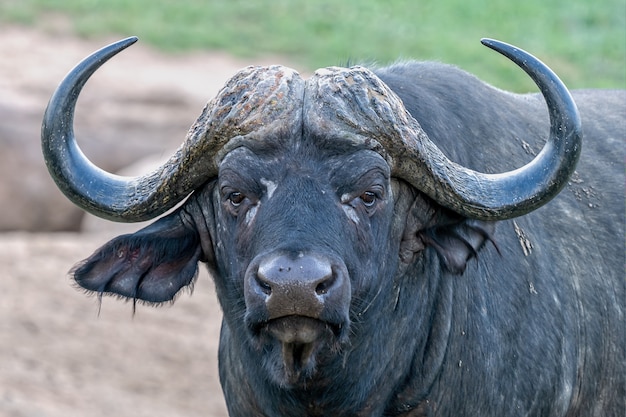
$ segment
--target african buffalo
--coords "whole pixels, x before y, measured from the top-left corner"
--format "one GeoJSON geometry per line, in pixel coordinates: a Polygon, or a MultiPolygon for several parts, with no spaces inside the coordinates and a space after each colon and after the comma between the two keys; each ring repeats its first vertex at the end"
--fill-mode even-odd
{"type": "Polygon", "coordinates": [[[144,176],[128,178],[111,175],[93,166],[79,150],[73,134],[73,113],[81,88],[98,67],[137,39],[129,38],[95,52],[69,73],[51,98],[42,127],[43,151],[51,174],[68,197],[85,210],[117,222],[152,219],[189,197],[178,209],[138,232],[113,239],[72,270],[76,281],[87,290],[152,303],[171,301],[182,287],[193,285],[199,262],[208,264],[224,314],[220,340],[220,378],[231,416],[621,416],[625,407],[624,149],[626,133],[626,95],[624,91],[575,91],[572,95],[548,67],[524,51],[491,39],[482,42],[511,59],[534,79],[542,94],[519,95],[499,90],[456,68],[442,64],[406,62],[373,71],[362,67],[320,69],[307,81],[285,66],[247,67],[234,76],[203,111],[180,148],[162,167],[144,176]]]}

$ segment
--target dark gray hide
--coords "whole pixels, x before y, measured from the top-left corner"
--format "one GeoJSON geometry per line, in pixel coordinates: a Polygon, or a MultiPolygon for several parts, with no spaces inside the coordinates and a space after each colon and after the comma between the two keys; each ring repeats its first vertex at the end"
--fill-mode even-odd
{"type": "MultiPolygon", "coordinates": [[[[231,416],[463,416],[618,416],[625,407],[624,306],[624,179],[626,94],[622,91],[577,91],[572,94],[580,112],[585,140],[580,162],[570,178],[580,146],[574,140],[564,147],[557,175],[547,177],[545,137],[559,136],[554,149],[577,135],[577,115],[558,79],[538,80],[551,110],[539,94],[517,95],[492,88],[459,69],[441,64],[408,62],[370,72],[361,68],[320,70],[308,81],[286,67],[248,68],[238,73],[206,108],[191,129],[186,144],[159,171],[128,182],[96,172],[74,152],[73,135],[55,122],[70,113],[53,99],[44,120],[42,139],[50,171],[73,201],[98,214],[115,220],[152,218],[194,190],[181,208],[135,234],[121,236],[104,245],[73,271],[78,284],[89,290],[151,302],[170,301],[182,287],[193,283],[199,260],[206,263],[213,275],[224,315],[220,343],[220,376],[231,416]],[[473,204],[474,195],[490,196],[502,186],[497,204],[473,204]],[[97,181],[95,192],[72,180],[72,175],[97,181]],[[486,182],[475,182],[457,199],[458,183],[484,177],[486,182]],[[500,176],[486,176],[523,166],[531,169],[500,176]],[[526,208],[514,211],[518,189],[526,208]]],[[[87,74],[69,86],[62,84],[57,95],[75,98],[64,105],[71,109],[87,74]]]]}

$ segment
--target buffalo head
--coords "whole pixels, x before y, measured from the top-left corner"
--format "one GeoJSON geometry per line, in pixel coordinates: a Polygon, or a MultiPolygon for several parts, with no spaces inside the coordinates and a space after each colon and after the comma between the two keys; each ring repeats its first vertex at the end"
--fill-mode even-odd
{"type": "Polygon", "coordinates": [[[280,66],[245,68],[232,78],[203,111],[178,151],[162,167],[144,176],[129,178],[114,176],[93,166],[79,150],[73,134],[73,111],[82,86],[101,64],[136,41],[132,38],[111,45],[86,58],[63,81],[48,104],[42,130],[43,149],[50,173],[64,193],[83,209],[107,219],[132,222],[154,218],[189,197],[179,209],[137,233],[114,238],[73,271],[79,284],[89,290],[151,302],[170,301],[180,289],[193,283],[199,260],[209,264],[224,313],[221,347],[222,377],[229,372],[242,379],[247,372],[281,387],[302,387],[316,380],[318,386],[326,384],[341,365],[348,345],[356,349],[354,335],[375,339],[374,328],[389,324],[369,322],[373,310],[393,311],[401,297],[399,271],[419,259],[426,245],[436,248],[444,268],[462,272],[466,261],[490,238],[491,222],[525,214],[546,203],[561,190],[575,166],[580,150],[580,124],[575,106],[566,88],[550,70],[528,53],[497,41],[485,40],[485,44],[510,58],[534,79],[547,101],[551,119],[550,136],[542,152],[528,165],[499,175],[476,172],[450,161],[431,141],[394,92],[369,70],[362,67],[321,69],[306,81],[296,71],[280,66]],[[256,358],[250,369],[241,369],[241,357],[256,358]]]}

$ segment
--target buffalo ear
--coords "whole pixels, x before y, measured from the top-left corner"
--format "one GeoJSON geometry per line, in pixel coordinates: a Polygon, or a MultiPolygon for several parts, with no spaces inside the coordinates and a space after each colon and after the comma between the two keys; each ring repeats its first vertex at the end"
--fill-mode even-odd
{"type": "Polygon", "coordinates": [[[415,254],[430,247],[436,251],[443,267],[453,274],[461,274],[465,271],[468,261],[477,256],[486,243],[491,242],[498,249],[494,239],[495,223],[491,222],[468,219],[438,205],[427,197],[418,194],[410,210],[401,247],[401,258],[406,262],[411,260],[415,254]]]}
{"type": "Polygon", "coordinates": [[[493,236],[495,229],[495,223],[463,218],[462,220],[448,224],[439,225],[425,229],[420,235],[421,240],[427,245],[435,249],[438,254],[442,264],[449,272],[456,274],[461,274],[465,271],[468,261],[473,258],[478,256],[479,252],[487,242],[492,242],[497,249],[493,236]]]}
{"type": "Polygon", "coordinates": [[[110,294],[151,303],[159,303],[173,300],[177,292],[184,287],[192,285],[198,271],[198,263],[202,253],[197,232],[194,227],[184,222],[179,210],[132,234],[123,235],[113,239],[97,250],[88,258],[80,263],[71,271],[77,283],[84,289],[100,294],[110,294]]]}

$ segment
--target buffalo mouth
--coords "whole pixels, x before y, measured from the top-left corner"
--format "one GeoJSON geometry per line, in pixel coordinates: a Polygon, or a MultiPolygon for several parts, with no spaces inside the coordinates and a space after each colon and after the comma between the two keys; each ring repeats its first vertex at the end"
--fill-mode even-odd
{"type": "Polygon", "coordinates": [[[276,356],[273,364],[274,374],[282,384],[295,385],[312,377],[318,364],[319,357],[323,351],[332,350],[332,346],[340,339],[341,326],[304,316],[287,316],[271,320],[264,325],[261,332],[269,338],[273,346],[279,348],[275,355],[280,357],[280,361],[276,356]]]}

